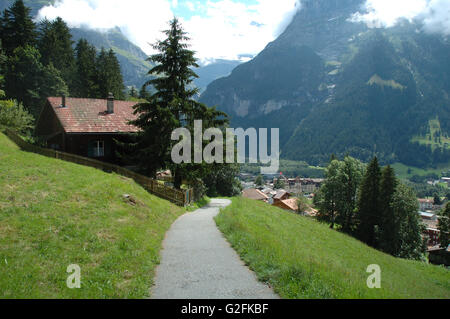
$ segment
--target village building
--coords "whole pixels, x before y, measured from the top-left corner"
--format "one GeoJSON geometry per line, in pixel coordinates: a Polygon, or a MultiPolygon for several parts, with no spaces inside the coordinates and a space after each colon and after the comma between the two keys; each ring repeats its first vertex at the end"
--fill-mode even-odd
{"type": "Polygon", "coordinates": [[[250,189],[246,189],[242,192],[242,196],[253,200],[257,200],[265,202],[268,202],[269,198],[268,196],[261,191],[257,189],[252,188],[250,189]]]}
{"type": "Polygon", "coordinates": [[[115,101],[112,94],[106,99],[69,98],[63,97],[49,97],[41,113],[36,126],[36,135],[42,139],[48,148],[109,162],[115,162],[118,160],[116,156],[116,140],[124,140],[127,134],[138,132],[138,128],[129,124],[129,120],[134,120],[138,117],[134,113],[133,107],[137,102],[125,101],[115,101]]]}
{"type": "Polygon", "coordinates": [[[438,216],[435,214],[421,211],[419,214],[421,218],[422,222],[425,226],[426,227],[424,235],[428,237],[427,247],[434,247],[439,245],[440,243],[439,238],[440,232],[438,229],[438,216]]]}
{"type": "Polygon", "coordinates": [[[274,199],[274,203],[277,203],[275,202],[286,200],[290,198],[290,194],[287,191],[283,190],[279,190],[273,198],[274,199]]]}
{"type": "Polygon", "coordinates": [[[274,206],[287,210],[291,211],[296,212],[298,211],[298,207],[297,198],[290,198],[292,199],[287,199],[274,201],[273,206],[274,206]]]}
{"type": "Polygon", "coordinates": [[[431,199],[418,199],[420,208],[420,211],[424,211],[431,210],[433,209],[434,201],[431,199]]]}

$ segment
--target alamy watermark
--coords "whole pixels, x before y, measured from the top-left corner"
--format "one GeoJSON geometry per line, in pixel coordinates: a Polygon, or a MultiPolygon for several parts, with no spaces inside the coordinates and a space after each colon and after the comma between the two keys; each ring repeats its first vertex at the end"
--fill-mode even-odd
{"type": "Polygon", "coordinates": [[[366,272],[371,274],[367,279],[367,286],[370,290],[375,288],[380,289],[381,287],[381,268],[378,264],[373,264],[368,266],[366,272]]]}
{"type": "Polygon", "coordinates": [[[66,271],[70,274],[66,280],[66,284],[69,289],[73,289],[77,288],[77,289],[81,288],[81,270],[80,266],[75,264],[72,264],[68,266],[66,271]]]}
{"type": "Polygon", "coordinates": [[[255,164],[259,163],[270,166],[261,166],[261,174],[276,174],[279,169],[279,157],[280,153],[279,140],[279,128],[272,128],[270,133],[270,156],[268,153],[269,144],[268,137],[268,128],[262,128],[257,131],[254,127],[246,130],[239,128],[238,129],[228,128],[226,130],[225,137],[221,130],[217,128],[208,128],[203,133],[203,124],[201,120],[196,120],[194,123],[194,137],[187,128],[179,128],[173,131],[171,137],[173,141],[181,141],[173,147],[171,154],[173,162],[177,164],[186,163],[193,163],[200,164],[204,161],[209,164],[216,163],[221,164],[226,163],[230,164],[234,163],[245,164],[247,159],[246,152],[248,146],[248,155],[249,163],[255,164]],[[203,149],[203,141],[211,142],[203,149]],[[194,146],[192,155],[192,139],[194,146]],[[247,138],[249,142],[247,146],[247,138]]]}

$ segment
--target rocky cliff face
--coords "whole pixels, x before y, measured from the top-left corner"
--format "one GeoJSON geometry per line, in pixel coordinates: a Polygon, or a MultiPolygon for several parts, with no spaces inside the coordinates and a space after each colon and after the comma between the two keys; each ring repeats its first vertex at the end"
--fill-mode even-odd
{"type": "Polygon", "coordinates": [[[450,157],[450,145],[443,143],[410,143],[419,140],[430,131],[429,121],[438,118],[441,126],[440,135],[450,134],[450,88],[448,80],[450,73],[450,44],[445,37],[423,33],[419,25],[404,23],[396,27],[387,29],[369,29],[365,24],[350,22],[351,15],[360,10],[364,0],[303,0],[301,9],[282,35],[268,46],[253,60],[236,68],[229,77],[212,82],[200,100],[210,105],[216,105],[230,115],[234,126],[253,127],[279,127],[282,147],[282,157],[299,160],[306,160],[314,164],[326,163],[332,153],[343,156],[347,154],[366,160],[377,154],[383,162],[399,161],[420,166],[447,161],[450,157]]]}

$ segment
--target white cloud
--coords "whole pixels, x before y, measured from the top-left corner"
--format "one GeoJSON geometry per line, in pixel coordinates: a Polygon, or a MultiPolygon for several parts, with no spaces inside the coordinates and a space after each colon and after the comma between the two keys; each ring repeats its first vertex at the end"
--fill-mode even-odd
{"type": "Polygon", "coordinates": [[[192,39],[192,47],[197,53],[197,57],[203,60],[220,58],[235,59],[242,54],[256,55],[271,41],[275,39],[284,29],[292,19],[299,6],[299,0],[258,0],[255,4],[249,5],[237,0],[201,1],[195,0],[183,2],[178,0],[59,0],[52,6],[47,6],[41,9],[38,14],[38,19],[47,18],[51,20],[59,16],[65,20],[71,27],[79,27],[83,26],[94,29],[104,30],[118,26],[130,40],[139,46],[147,53],[153,53],[149,43],[153,43],[162,36],[161,31],[167,27],[167,23],[173,16],[173,10],[184,6],[192,12],[189,18],[181,19],[183,26],[192,39]]]}
{"type": "Polygon", "coordinates": [[[153,43],[160,35],[160,31],[166,27],[168,22],[173,16],[171,9],[171,3],[166,0],[129,0],[125,1],[121,0],[59,0],[52,6],[46,6],[39,11],[37,18],[41,19],[45,17],[51,20],[59,16],[63,19],[72,27],[85,27],[102,30],[113,28],[118,26],[130,40],[142,48],[145,52],[150,52],[151,48],[147,43],[153,43]]]}
{"type": "Polygon", "coordinates": [[[410,21],[419,21],[423,22],[423,26],[425,31],[436,33],[450,34],[450,0],[367,0],[363,7],[363,12],[358,12],[353,15],[351,20],[355,22],[363,22],[372,28],[393,27],[403,19],[410,21]]]}
{"type": "Polygon", "coordinates": [[[187,20],[182,20],[187,31],[191,34],[193,47],[198,53],[198,57],[202,59],[214,58],[237,59],[240,54],[248,54],[255,55],[261,51],[267,44],[275,39],[284,29],[292,19],[299,7],[299,2],[296,0],[285,0],[281,1],[265,0],[259,0],[255,5],[246,5],[240,2],[231,0],[223,0],[216,2],[209,1],[201,8],[207,12],[203,15],[196,15],[187,20]]]}

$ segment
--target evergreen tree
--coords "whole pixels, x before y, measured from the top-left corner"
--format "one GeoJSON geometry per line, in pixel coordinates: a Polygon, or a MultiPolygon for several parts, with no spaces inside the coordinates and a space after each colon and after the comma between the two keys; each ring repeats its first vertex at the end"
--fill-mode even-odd
{"type": "Polygon", "coordinates": [[[38,42],[38,47],[41,54],[41,60],[44,66],[48,66],[51,62],[55,68],[60,71],[65,82],[71,87],[73,82],[75,67],[75,54],[72,45],[73,45],[72,36],[66,23],[59,17],[52,22],[45,20],[41,23],[40,34],[38,42]]]}
{"type": "Polygon", "coordinates": [[[155,78],[147,82],[145,86],[153,86],[156,92],[148,97],[148,102],[137,104],[134,109],[139,118],[131,123],[142,129],[134,146],[137,148],[136,159],[142,171],[154,177],[157,170],[164,167],[170,168],[174,177],[174,187],[180,188],[183,180],[193,181],[204,178],[210,172],[211,166],[204,164],[192,164],[188,163],[178,164],[173,163],[170,155],[172,147],[175,143],[171,139],[172,131],[177,128],[184,127],[190,131],[193,137],[194,120],[203,120],[204,127],[223,127],[227,122],[226,114],[197,102],[193,97],[198,93],[198,89],[192,88],[191,83],[197,75],[192,71],[192,67],[198,67],[194,56],[194,52],[188,49],[188,44],[186,43],[189,39],[176,18],[170,22],[170,28],[164,32],[166,39],[157,42],[153,47],[158,52],[148,59],[156,65],[148,73],[155,78]]]}
{"type": "Polygon", "coordinates": [[[258,176],[255,181],[255,185],[258,186],[263,186],[264,184],[264,179],[262,175],[258,175],[258,176]]]}
{"type": "Polygon", "coordinates": [[[94,46],[90,45],[88,41],[84,39],[80,39],[77,44],[75,49],[76,53],[76,73],[75,77],[73,93],[75,97],[93,98],[97,97],[99,90],[97,82],[96,73],[96,62],[97,52],[94,46]]]}
{"type": "Polygon", "coordinates": [[[27,46],[23,48],[19,47],[14,51],[12,56],[8,58],[7,67],[5,78],[5,90],[8,97],[15,99],[24,104],[31,114],[36,118],[38,117],[42,106],[46,98],[50,96],[60,95],[62,93],[67,94],[67,87],[61,77],[60,72],[51,65],[44,67],[40,61],[41,55],[35,47],[27,46]]]}
{"type": "Polygon", "coordinates": [[[40,56],[39,52],[36,48],[29,46],[15,48],[12,56],[8,57],[6,74],[5,75],[5,90],[7,97],[15,99],[20,103],[23,103],[34,116],[37,117],[40,111],[39,100],[40,98],[39,93],[42,75],[43,67],[40,61],[40,56]]]}
{"type": "Polygon", "coordinates": [[[123,78],[122,76],[119,62],[113,50],[106,51],[103,47],[97,58],[96,63],[96,68],[98,89],[97,96],[99,98],[106,98],[109,94],[109,92],[113,93],[115,98],[121,100],[125,99],[124,93],[125,87],[123,83],[123,78]]]}
{"type": "Polygon", "coordinates": [[[369,245],[373,247],[377,247],[376,237],[377,229],[381,223],[380,203],[379,202],[380,197],[379,192],[381,173],[377,158],[375,157],[368,166],[360,187],[358,203],[358,208],[359,210],[357,216],[358,221],[357,238],[369,245]]]}
{"type": "Polygon", "coordinates": [[[390,254],[394,254],[398,250],[398,246],[399,220],[397,219],[392,205],[398,182],[393,168],[388,166],[383,169],[380,185],[380,205],[381,219],[379,243],[379,247],[384,251],[390,254]]]}
{"type": "Polygon", "coordinates": [[[440,237],[439,235],[440,242],[440,246],[443,248],[447,248],[450,243],[450,202],[446,204],[445,209],[444,209],[439,217],[438,228],[440,231],[440,237]]]}
{"type": "Polygon", "coordinates": [[[4,54],[1,41],[0,42],[0,98],[2,98],[5,94],[4,89],[3,91],[4,85],[4,77],[5,69],[7,58],[4,54]]]}
{"type": "Polygon", "coordinates": [[[132,86],[129,92],[129,96],[132,98],[137,99],[139,98],[139,95],[135,87],[133,86],[132,86]]]}
{"type": "Polygon", "coordinates": [[[151,96],[151,94],[147,91],[146,86],[147,85],[143,85],[140,90],[139,93],[139,98],[141,99],[150,100],[151,96]]]}
{"type": "Polygon", "coordinates": [[[442,201],[439,195],[440,194],[435,193],[434,196],[434,205],[442,205],[442,201]]]}
{"type": "Polygon", "coordinates": [[[31,9],[25,6],[22,0],[16,0],[10,8],[4,10],[0,23],[1,27],[1,38],[2,44],[7,56],[11,56],[16,48],[27,46],[34,46],[36,42],[36,27],[30,14],[31,9]]]}
{"type": "Polygon", "coordinates": [[[52,96],[69,96],[69,91],[68,87],[63,79],[62,75],[60,71],[54,67],[52,63],[51,63],[43,68],[43,73],[41,82],[40,93],[41,97],[45,99],[46,98],[52,96]]]}
{"type": "Polygon", "coordinates": [[[421,235],[424,230],[418,214],[418,203],[416,195],[412,189],[401,183],[397,186],[392,201],[393,212],[398,223],[398,231],[392,247],[396,248],[392,252],[393,256],[409,259],[423,259],[426,248],[426,244],[421,235]]]}

